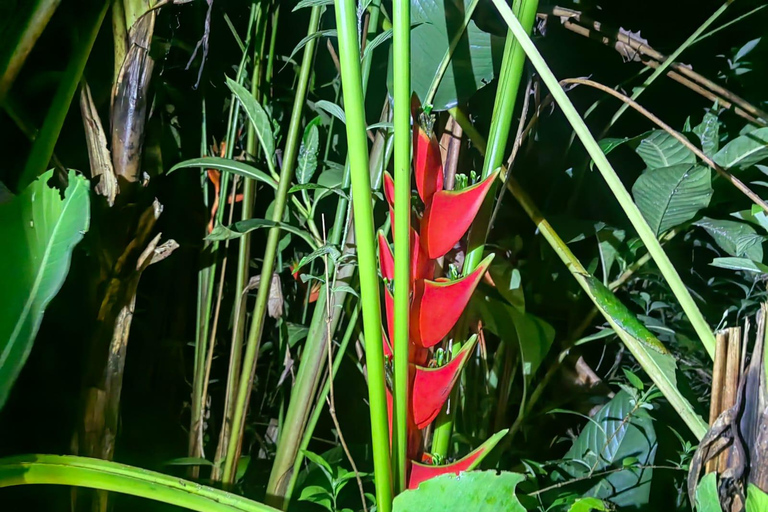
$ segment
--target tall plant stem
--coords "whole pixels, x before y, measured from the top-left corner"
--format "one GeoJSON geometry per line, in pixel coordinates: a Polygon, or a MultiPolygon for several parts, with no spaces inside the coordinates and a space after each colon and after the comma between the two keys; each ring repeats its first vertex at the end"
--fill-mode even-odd
{"type": "Polygon", "coordinates": [[[356,4],[355,0],[336,0],[335,7],[344,102],[345,106],[347,138],[351,173],[353,203],[358,254],[363,323],[366,342],[366,352],[370,414],[373,441],[372,445],[377,508],[378,512],[390,512],[392,505],[392,489],[390,461],[388,423],[381,324],[381,316],[370,181],[364,104],[357,29],[356,4]]]}
{"type": "MultiPolygon", "coordinates": [[[[637,87],[631,97],[632,100],[637,100],[640,95],[660,76],[666,73],[667,69],[671,66],[686,49],[690,46],[722,15],[733,0],[728,0],[719,8],[670,55],[653,72],[643,83],[640,87],[637,87]]],[[[615,123],[624,112],[629,108],[629,104],[625,103],[617,111],[604,131],[607,132],[615,123]]],[[[712,350],[711,354],[714,358],[714,337],[712,337],[712,350]]]]}
{"type": "MultiPolygon", "coordinates": [[[[498,85],[493,111],[488,143],[482,170],[482,178],[486,178],[501,165],[508,140],[516,99],[522,78],[526,54],[509,31],[506,38],[498,85]]],[[[487,232],[493,207],[495,184],[487,197],[469,231],[467,251],[463,267],[463,274],[467,275],[473,271],[482,259],[487,232]]],[[[448,414],[446,405],[437,420],[433,436],[432,452],[443,457],[447,454],[453,427],[453,414],[448,414]]],[[[514,3],[515,15],[521,18],[523,25],[528,32],[532,29],[538,5],[538,0],[519,0],[514,3]]],[[[463,318],[455,331],[460,340],[467,328],[463,318]]]]}
{"type": "MultiPolygon", "coordinates": [[[[327,341],[325,306],[326,296],[325,290],[321,288],[315,307],[285,416],[285,423],[291,427],[281,429],[274,460],[267,486],[266,499],[270,505],[287,509],[299,468],[303,459],[302,447],[306,447],[302,440],[312,436],[316,420],[307,422],[325,368],[327,341]]],[[[348,202],[345,198],[339,198],[328,243],[335,246],[344,243],[343,254],[355,254],[353,225],[348,202]]],[[[340,264],[336,274],[336,280],[346,284],[354,278],[355,266],[350,260],[340,264]]],[[[374,0],[370,6],[369,34],[376,30],[380,11],[380,0],[374,0]]],[[[371,159],[371,165],[381,160],[383,153],[383,141],[374,143],[371,159]]],[[[342,309],[334,306],[331,316],[331,332],[335,332],[339,322],[342,309]]],[[[341,288],[332,293],[333,304],[343,305],[347,293],[341,288]]],[[[348,189],[350,185],[350,166],[347,160],[342,181],[342,189],[348,189]]],[[[363,88],[366,83],[371,61],[370,52],[363,62],[363,88]]],[[[373,187],[378,187],[378,181],[374,179],[373,187]]]]}
{"type": "Polygon", "coordinates": [[[528,56],[589,154],[643,242],[672,290],[707,351],[714,357],[715,339],[709,326],[653,232],[648,225],[626,189],[580,116],[524,29],[506,4],[501,0],[492,0],[528,56]]]}
{"type": "MultiPolygon", "coordinates": [[[[246,233],[239,240],[235,296],[234,324],[232,335],[223,418],[211,476],[212,481],[220,480],[222,472],[221,463],[226,453],[241,369],[243,342],[246,324],[246,296],[244,292],[249,280],[250,246],[250,233],[246,233]]],[[[253,48],[253,70],[251,84],[251,92],[256,98],[261,97],[263,62],[262,57],[266,40],[266,16],[259,1],[256,8],[256,34],[258,42],[253,48]]],[[[256,192],[256,183],[247,177],[244,182],[241,220],[251,219],[256,192]]],[[[256,155],[260,148],[254,126],[248,123],[246,150],[250,155],[256,155]]],[[[271,51],[270,60],[275,56],[271,51]]]]}
{"type": "MultiPolygon", "coordinates": [[[[266,309],[280,234],[280,228],[276,227],[270,229],[264,256],[260,280],[261,284],[257,295],[240,378],[230,438],[224,463],[223,481],[229,484],[233,482],[239,456],[239,449],[249,402],[264,323],[266,309]]],[[[317,39],[313,39],[305,47],[287,136],[282,169],[276,194],[272,218],[273,222],[280,222],[283,218],[301,138],[301,120],[317,39]]],[[[308,33],[312,34],[317,31],[320,19],[320,7],[313,7],[308,33]]]]}
{"type": "Polygon", "coordinates": [[[394,231],[394,317],[393,350],[394,354],[392,464],[395,494],[406,490],[406,478],[409,383],[408,368],[409,344],[410,262],[411,156],[410,113],[411,82],[410,77],[411,52],[410,43],[410,0],[393,0],[393,72],[394,76],[393,99],[394,153],[394,216],[398,219],[394,231]]]}

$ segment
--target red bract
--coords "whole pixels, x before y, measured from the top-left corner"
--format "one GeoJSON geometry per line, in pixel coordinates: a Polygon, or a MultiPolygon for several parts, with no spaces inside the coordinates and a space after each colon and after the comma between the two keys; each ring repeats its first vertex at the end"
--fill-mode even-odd
{"type": "MultiPolygon", "coordinates": [[[[475,346],[477,337],[473,335],[447,363],[438,367],[424,367],[430,358],[430,349],[442,341],[455,326],[492,259],[492,254],[484,260],[467,276],[454,280],[435,278],[436,259],[443,257],[464,236],[481,206],[496,177],[496,172],[481,182],[460,191],[443,191],[443,172],[440,152],[436,137],[418,121],[419,106],[417,99],[413,106],[413,164],[417,191],[424,204],[424,213],[420,221],[415,223],[421,230],[411,230],[410,240],[412,293],[410,300],[409,364],[410,407],[408,413],[408,456],[414,460],[432,459],[423,451],[421,430],[427,427],[439,414],[475,346]]],[[[415,462],[410,463],[409,488],[415,488],[421,482],[434,476],[471,469],[498,441],[498,434],[464,459],[446,466],[426,465],[415,462]]],[[[388,283],[394,279],[394,260],[392,251],[384,235],[379,233],[379,252],[381,275],[388,283]]],[[[388,285],[385,289],[386,328],[389,335],[393,336],[393,322],[394,301],[391,289],[388,285]]],[[[394,230],[395,223],[393,203],[394,185],[391,175],[384,174],[384,194],[389,204],[391,224],[394,230]]],[[[392,347],[384,334],[382,341],[386,358],[392,358],[392,347]]],[[[388,398],[391,425],[391,394],[388,398]]]]}

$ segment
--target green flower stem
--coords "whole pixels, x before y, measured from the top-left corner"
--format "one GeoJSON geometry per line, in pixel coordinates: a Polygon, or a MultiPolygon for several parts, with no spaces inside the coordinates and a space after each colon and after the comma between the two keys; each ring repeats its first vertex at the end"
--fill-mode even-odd
{"type": "MultiPolygon", "coordinates": [[[[281,429],[274,461],[267,487],[267,503],[287,510],[299,467],[304,457],[302,446],[307,447],[303,440],[308,443],[314,430],[315,422],[306,423],[327,361],[326,294],[322,287],[315,306],[302,356],[286,413],[286,424],[291,425],[291,429],[281,429]]],[[[351,223],[348,200],[339,197],[332,230],[327,244],[336,246],[341,244],[343,236],[351,223]]],[[[336,274],[336,280],[345,284],[353,278],[355,267],[351,261],[340,265],[336,274]]],[[[370,5],[371,13],[369,31],[373,31],[378,23],[380,0],[376,0],[370,5]]],[[[341,307],[332,307],[331,332],[335,332],[340,319],[341,307]]],[[[344,290],[333,291],[332,300],[335,305],[342,305],[347,294],[344,290]]],[[[342,188],[347,190],[350,185],[350,169],[348,161],[344,172],[342,188]]],[[[367,84],[367,71],[370,67],[370,54],[363,63],[363,82],[367,84]]],[[[383,152],[379,151],[379,157],[372,155],[371,163],[379,161],[383,152]]],[[[374,144],[373,152],[382,144],[374,144]]],[[[344,252],[354,251],[354,248],[347,248],[344,252]]]]}
{"type": "MultiPolygon", "coordinates": [[[[245,417],[252,388],[253,380],[265,318],[266,309],[280,234],[280,228],[270,228],[261,273],[261,281],[254,308],[239,385],[229,444],[224,462],[223,481],[230,484],[233,482],[237,465],[241,438],[244,427],[245,417]]],[[[276,194],[272,218],[276,222],[282,221],[290,188],[301,138],[301,120],[317,39],[313,39],[305,47],[287,136],[282,169],[276,194]]],[[[320,7],[314,7],[307,32],[311,34],[318,30],[320,18],[320,7]]]]}
{"type": "Polygon", "coordinates": [[[363,322],[366,344],[369,399],[377,508],[378,512],[390,512],[392,505],[392,488],[390,464],[388,421],[385,382],[381,324],[381,316],[370,181],[364,104],[357,29],[356,4],[355,0],[336,0],[335,5],[343,94],[345,110],[349,160],[351,168],[352,191],[358,255],[363,322]]]}
{"type": "MultiPolygon", "coordinates": [[[[508,140],[516,99],[524,71],[525,53],[510,31],[506,38],[497,91],[494,106],[487,148],[482,169],[482,178],[486,178],[501,165],[508,140]]],[[[463,267],[463,274],[467,275],[473,271],[482,259],[487,232],[493,207],[496,186],[494,184],[470,229],[468,236],[468,248],[463,267]]],[[[443,457],[447,455],[453,427],[453,413],[447,414],[447,404],[437,419],[433,436],[432,452],[443,457]]],[[[538,0],[517,0],[513,6],[515,15],[520,17],[527,33],[532,29],[538,5],[538,0]]],[[[455,331],[461,338],[466,331],[466,317],[462,317],[455,331]]],[[[451,399],[455,403],[456,396],[454,392],[451,399]]]]}
{"type": "Polygon", "coordinates": [[[656,237],[648,225],[626,189],[580,116],[524,29],[506,4],[501,0],[493,0],[498,10],[534,65],[556,101],[603,176],[606,182],[648,250],[682,307],[685,313],[710,356],[714,358],[715,339],[710,328],[656,237]]]}
{"type": "Polygon", "coordinates": [[[406,479],[409,384],[409,368],[408,364],[409,348],[410,265],[411,161],[410,101],[411,91],[410,66],[411,60],[410,27],[410,0],[393,0],[393,66],[394,74],[393,97],[394,155],[394,215],[397,220],[394,224],[394,314],[393,351],[394,355],[392,461],[393,476],[396,494],[406,489],[406,479]]]}
{"type": "Polygon", "coordinates": [[[121,493],[144,498],[201,512],[276,512],[275,509],[240,496],[164,474],[111,462],[83,457],[44,455],[23,455],[0,459],[0,488],[24,485],[58,485],[77,486],[121,493]]]}

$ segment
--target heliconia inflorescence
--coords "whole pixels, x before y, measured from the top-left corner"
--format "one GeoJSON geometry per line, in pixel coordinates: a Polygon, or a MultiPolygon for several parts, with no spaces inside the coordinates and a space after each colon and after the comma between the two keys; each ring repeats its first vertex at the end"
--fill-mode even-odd
{"type": "MultiPolygon", "coordinates": [[[[473,335],[448,362],[437,368],[426,367],[432,348],[444,339],[458,321],[493,257],[489,256],[467,275],[458,279],[435,278],[436,260],[454,248],[470,227],[496,177],[496,172],[478,183],[457,191],[444,190],[442,161],[437,139],[428,126],[428,119],[422,112],[418,100],[414,98],[412,104],[413,126],[413,164],[417,191],[424,205],[423,213],[418,222],[419,230],[412,229],[410,238],[411,280],[409,351],[409,389],[408,448],[409,465],[408,488],[416,488],[421,482],[440,475],[473,469],[500,438],[498,434],[461,460],[448,465],[432,465],[432,457],[424,451],[421,431],[434,421],[447,399],[475,345],[477,337],[473,335]]],[[[394,260],[392,251],[384,235],[379,232],[379,256],[382,277],[389,283],[394,279],[394,260]]],[[[384,192],[390,207],[391,223],[394,231],[396,223],[393,206],[394,184],[391,175],[384,174],[384,192]]],[[[385,300],[387,332],[393,333],[393,297],[390,288],[385,285],[385,300]]],[[[385,357],[391,361],[392,349],[385,334],[383,340],[385,357]]],[[[392,399],[390,394],[388,398],[391,418],[392,399]]]]}

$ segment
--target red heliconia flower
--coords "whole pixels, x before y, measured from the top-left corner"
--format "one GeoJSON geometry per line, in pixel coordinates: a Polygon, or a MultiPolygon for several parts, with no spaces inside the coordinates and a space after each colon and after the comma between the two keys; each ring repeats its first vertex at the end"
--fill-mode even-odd
{"type": "MultiPolygon", "coordinates": [[[[443,191],[443,172],[440,151],[436,137],[417,121],[419,108],[417,99],[413,105],[413,159],[416,188],[424,204],[424,213],[418,225],[419,231],[412,229],[410,238],[411,286],[409,329],[409,370],[410,401],[408,413],[408,456],[415,461],[423,459],[422,430],[434,421],[448,398],[465,364],[476,345],[477,336],[473,336],[445,365],[434,368],[425,366],[430,357],[430,349],[442,341],[454,327],[494,256],[488,256],[467,276],[454,280],[435,278],[435,260],[445,255],[464,236],[492,186],[496,173],[479,183],[460,191],[443,191]]],[[[497,435],[462,460],[445,466],[433,466],[412,462],[410,466],[409,488],[415,488],[420,482],[438,475],[472,469],[499,439],[497,435]]],[[[384,235],[379,232],[378,238],[381,276],[390,283],[394,278],[394,259],[392,251],[384,235]]],[[[384,293],[386,316],[386,331],[392,337],[394,324],[394,298],[388,285],[384,293]]],[[[384,173],[384,194],[389,205],[391,225],[395,230],[394,205],[394,183],[391,175],[384,173]]],[[[389,359],[394,354],[387,335],[383,333],[382,340],[385,356],[389,359]]],[[[392,411],[392,397],[389,391],[387,396],[391,433],[392,411]]]]}

